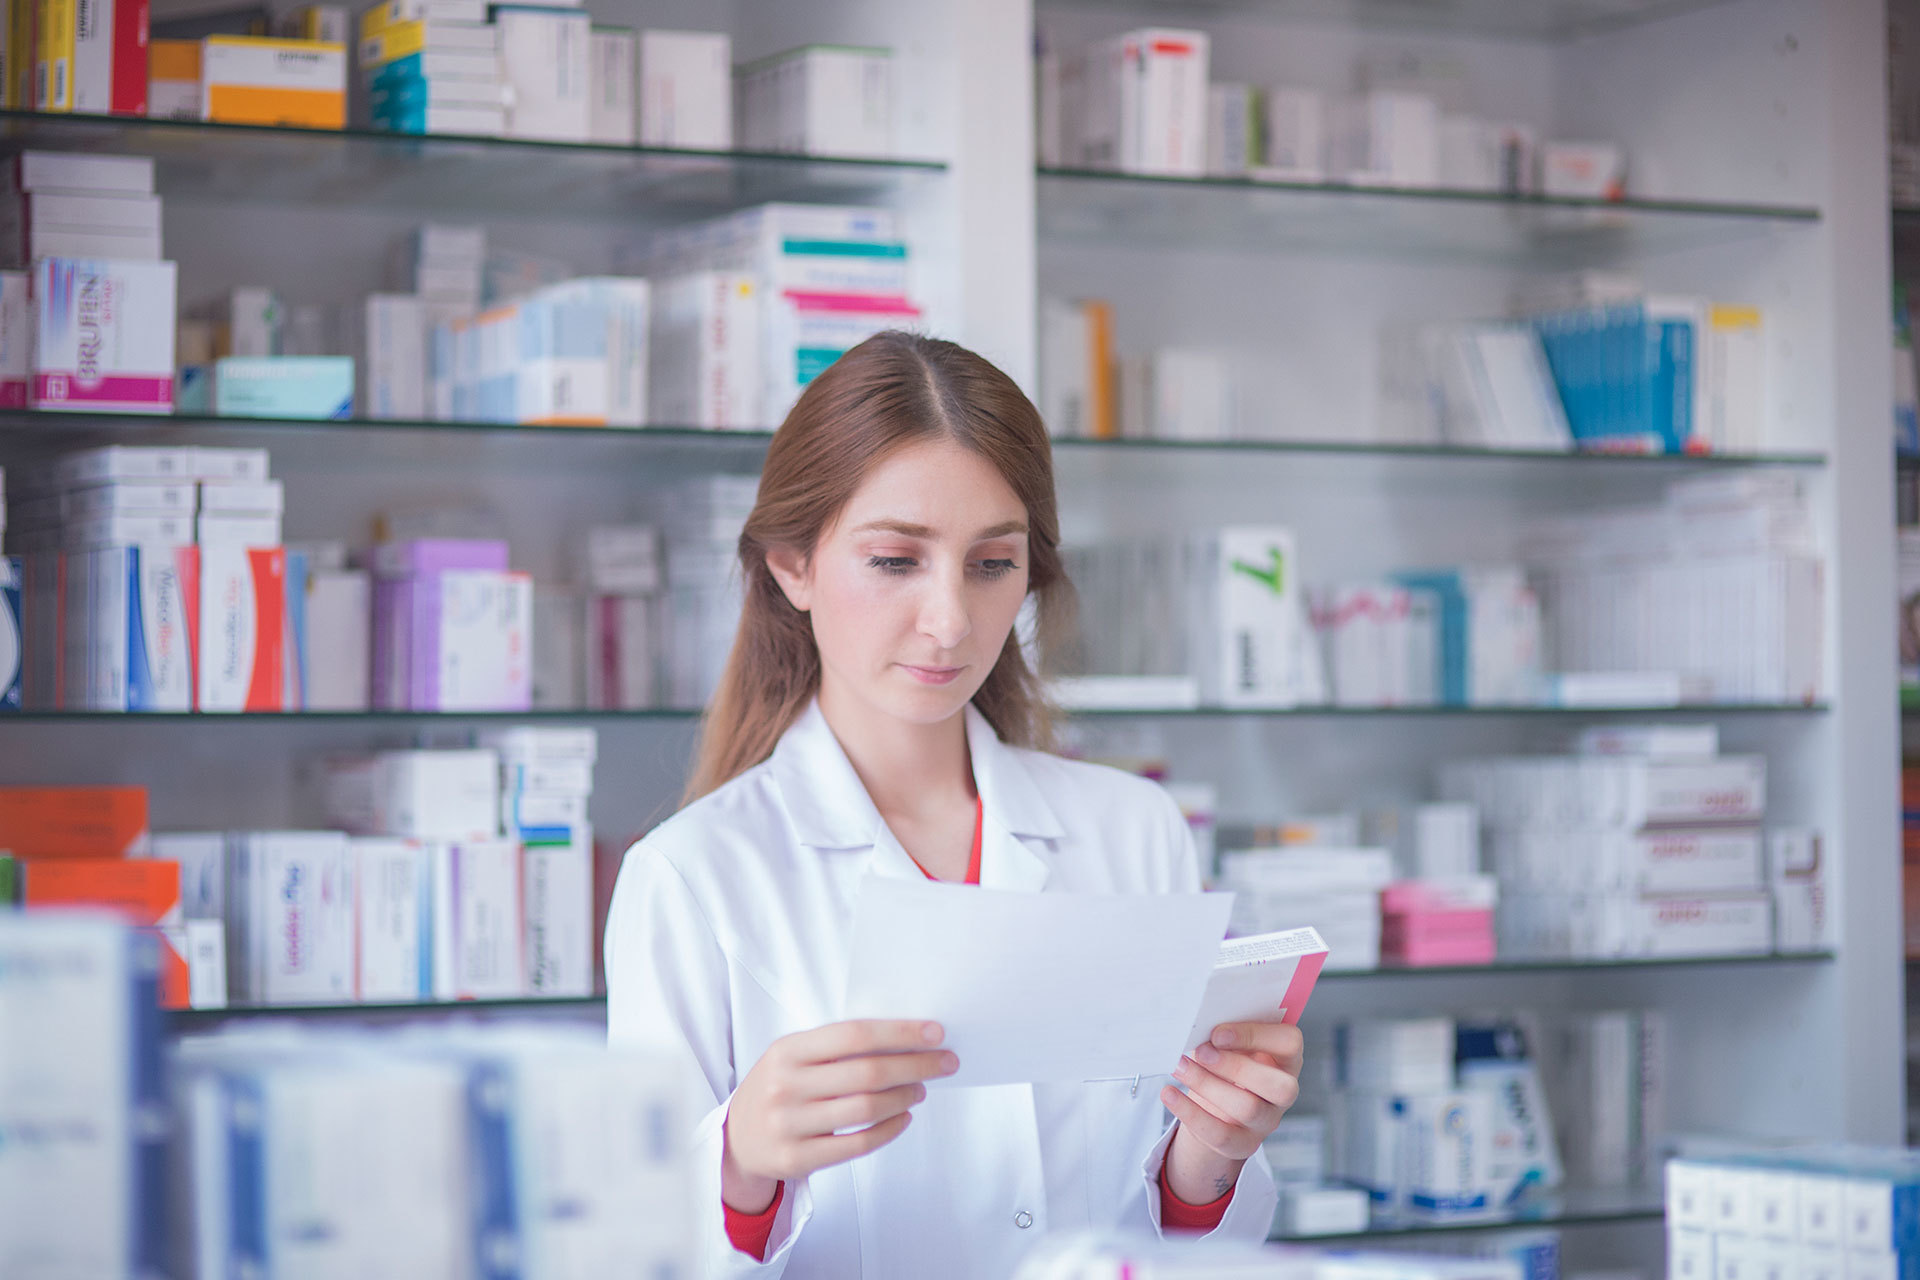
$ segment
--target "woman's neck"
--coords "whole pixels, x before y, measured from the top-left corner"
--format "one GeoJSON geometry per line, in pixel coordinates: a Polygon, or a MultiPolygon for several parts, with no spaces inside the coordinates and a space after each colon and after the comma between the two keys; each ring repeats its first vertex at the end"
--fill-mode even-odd
{"type": "Polygon", "coordinates": [[[934,724],[915,724],[896,719],[839,692],[831,682],[823,682],[819,698],[822,713],[883,819],[892,815],[915,815],[951,800],[955,795],[970,798],[974,791],[964,712],[934,724]]]}

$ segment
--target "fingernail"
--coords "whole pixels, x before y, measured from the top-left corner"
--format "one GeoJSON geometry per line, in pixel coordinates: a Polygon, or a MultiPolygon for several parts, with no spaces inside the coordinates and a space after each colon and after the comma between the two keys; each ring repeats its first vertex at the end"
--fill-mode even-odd
{"type": "Polygon", "coordinates": [[[923,1026],[922,1035],[925,1042],[930,1045],[938,1045],[944,1037],[943,1028],[937,1023],[928,1023],[923,1026]]]}
{"type": "Polygon", "coordinates": [[[1184,1056],[1172,1074],[1177,1078],[1186,1079],[1190,1076],[1190,1060],[1184,1056]]]}
{"type": "Polygon", "coordinates": [[[1212,1044],[1202,1043],[1197,1049],[1193,1056],[1202,1065],[1211,1066],[1217,1063],[1222,1056],[1212,1044]]]}
{"type": "Polygon", "coordinates": [[[1240,1042],[1240,1034],[1235,1028],[1222,1026],[1216,1029],[1211,1038],[1212,1043],[1223,1048],[1235,1048],[1240,1042]]]}
{"type": "Polygon", "coordinates": [[[958,1056],[950,1052],[942,1055],[941,1065],[944,1075],[951,1075],[958,1071],[959,1063],[958,1056]]]}

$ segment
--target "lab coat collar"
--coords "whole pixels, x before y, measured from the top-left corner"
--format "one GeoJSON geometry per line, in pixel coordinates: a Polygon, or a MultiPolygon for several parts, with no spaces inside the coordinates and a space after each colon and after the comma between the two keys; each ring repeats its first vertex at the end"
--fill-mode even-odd
{"type": "MultiPolygon", "coordinates": [[[[783,735],[769,762],[800,843],[817,848],[846,849],[870,847],[880,843],[885,824],[814,699],[783,735]]],[[[1002,742],[982,714],[970,703],[964,712],[974,779],[989,833],[997,828],[1013,836],[1053,840],[1063,837],[1063,828],[1018,753],[1002,742]]]]}

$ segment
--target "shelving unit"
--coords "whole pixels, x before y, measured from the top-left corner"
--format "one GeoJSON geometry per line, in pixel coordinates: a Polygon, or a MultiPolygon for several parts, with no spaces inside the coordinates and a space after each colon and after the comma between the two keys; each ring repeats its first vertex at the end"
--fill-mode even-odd
{"type": "MultiPolygon", "coordinates": [[[[1311,0],[910,3],[836,0],[770,5],[668,2],[645,10],[649,23],[731,27],[741,60],[813,40],[889,44],[899,55],[903,160],[883,163],[0,114],[0,144],[153,154],[186,300],[238,283],[273,283],[300,300],[350,299],[377,286],[380,251],[399,230],[428,217],[484,222],[497,242],[610,269],[635,231],[774,199],[888,203],[908,217],[929,327],[984,352],[1032,389],[1038,295],[1113,297],[1123,344],[1218,341],[1260,354],[1262,439],[1060,441],[1057,460],[1069,537],[1160,530],[1240,519],[1293,523],[1314,580],[1407,564],[1512,558],[1531,516],[1656,497],[1672,478],[1751,466],[1801,469],[1816,497],[1829,565],[1829,696],[1816,706],[1546,707],[1078,714],[1071,728],[1091,748],[1160,750],[1182,777],[1216,782],[1227,817],[1421,798],[1439,761],[1467,754],[1554,749],[1585,719],[1714,719],[1730,748],[1768,754],[1779,818],[1821,827],[1840,854],[1840,952],[1830,955],[1331,974],[1314,1018],[1501,1002],[1576,1008],[1657,1004],[1675,1027],[1669,1106],[1688,1129],[1888,1142],[1902,1136],[1900,945],[1891,596],[1891,468],[1879,424],[1889,419],[1883,305],[1889,214],[1884,137],[1884,34],[1876,7],[1809,0],[1311,0]],[[1600,204],[1245,182],[1172,181],[1035,169],[1031,130],[1033,33],[1072,42],[1146,22],[1204,25],[1216,32],[1216,79],[1322,83],[1364,49],[1436,48],[1486,84],[1486,110],[1536,121],[1557,135],[1618,138],[1633,156],[1634,201],[1600,204]],[[1344,435],[1371,417],[1378,329],[1389,318],[1499,314],[1513,285],[1541,273],[1591,265],[1642,273],[1652,287],[1755,301],[1769,309],[1779,420],[1761,455],[1642,458],[1452,448],[1344,435]]],[[[693,473],[757,469],[768,433],[527,428],[472,424],[102,418],[0,411],[0,466],[81,444],[139,440],[264,445],[288,484],[288,537],[366,537],[373,513],[419,495],[469,494],[501,511],[518,566],[551,577],[579,526],[632,514],[644,490],[693,473]]],[[[305,819],[302,766],[325,753],[399,742],[442,744],[491,719],[594,723],[603,735],[595,827],[616,840],[671,812],[696,724],[691,711],[514,715],[11,716],[0,721],[0,782],[135,781],[151,785],[158,828],[282,826],[305,819]]],[[[1593,1228],[1618,1258],[1657,1258],[1659,1205],[1643,1191],[1570,1196],[1528,1223],[1593,1228]]],[[[182,1013],[170,1025],[183,1032],[236,1018],[536,1013],[593,1019],[602,1006],[588,1001],[182,1013]]],[[[638,10],[607,1],[594,16],[631,23],[638,10]]]]}

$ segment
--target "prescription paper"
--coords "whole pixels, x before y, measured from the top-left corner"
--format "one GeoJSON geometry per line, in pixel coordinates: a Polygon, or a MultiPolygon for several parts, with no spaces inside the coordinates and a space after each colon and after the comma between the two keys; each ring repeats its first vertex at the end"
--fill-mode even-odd
{"type": "Polygon", "coordinates": [[[1220,950],[1232,902],[1232,894],[1110,895],[1010,892],[874,876],[865,881],[855,906],[845,1014],[846,1018],[926,1019],[940,1022],[960,1065],[955,1076],[928,1082],[929,1087],[1084,1081],[1167,1073],[1177,1064],[1220,950]]]}

